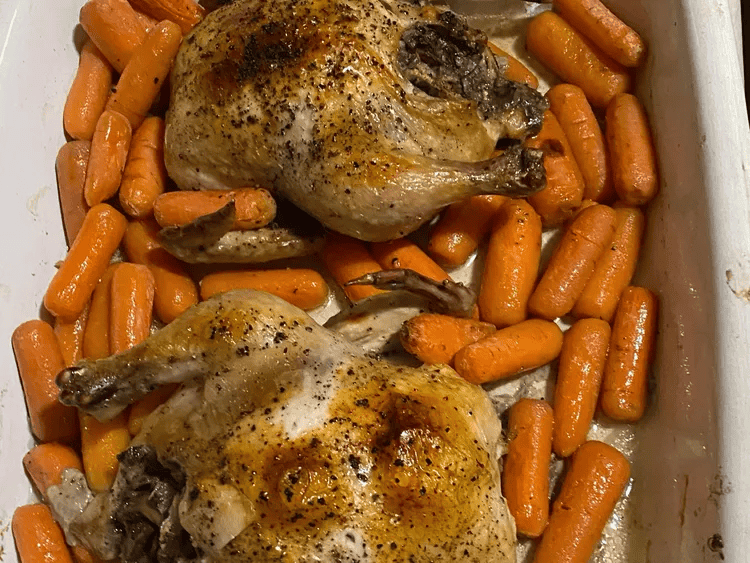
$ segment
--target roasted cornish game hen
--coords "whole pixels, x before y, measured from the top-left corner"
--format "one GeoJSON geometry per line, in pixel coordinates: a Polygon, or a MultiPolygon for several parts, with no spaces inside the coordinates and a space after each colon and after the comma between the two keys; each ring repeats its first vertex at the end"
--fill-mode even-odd
{"type": "Polygon", "coordinates": [[[504,445],[499,419],[485,391],[461,379],[448,366],[402,367],[373,359],[287,302],[263,292],[233,291],[203,302],[132,350],[94,362],[84,361],[60,374],[61,400],[107,419],[161,384],[182,382],[176,394],[147,419],[143,429],[123,455],[113,491],[91,497],[81,474],[69,469],[66,481],[50,496],[71,541],[86,544],[103,558],[123,561],[373,562],[444,561],[493,563],[515,561],[515,526],[501,494],[499,460],[504,445]]]}

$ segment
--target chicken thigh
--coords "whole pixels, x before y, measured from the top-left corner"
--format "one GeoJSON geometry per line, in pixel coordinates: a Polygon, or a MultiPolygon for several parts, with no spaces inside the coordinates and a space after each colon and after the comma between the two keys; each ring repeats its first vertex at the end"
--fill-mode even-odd
{"type": "Polygon", "coordinates": [[[486,37],[447,9],[415,0],[236,0],[214,11],[183,40],[171,77],[171,102],[166,118],[165,160],[170,175],[181,189],[227,188],[258,184],[273,190],[333,230],[364,240],[390,240],[412,232],[446,205],[477,193],[498,193],[516,196],[530,195],[546,185],[541,152],[512,143],[496,157],[493,152],[500,138],[520,140],[539,131],[546,100],[534,89],[504,79],[499,61],[487,47],[486,37]]]}
{"type": "Polygon", "coordinates": [[[92,497],[80,475],[71,475],[49,495],[71,542],[84,543],[104,558],[123,561],[308,562],[515,562],[515,528],[501,493],[499,460],[504,446],[501,427],[492,403],[482,389],[461,379],[448,366],[400,367],[368,357],[337,334],[318,325],[302,311],[267,293],[233,290],[198,305],[133,349],[98,361],[83,361],[58,376],[61,400],[106,420],[159,385],[182,381],[180,391],[146,419],[143,429],[120,459],[120,469],[112,491],[92,497]]]}

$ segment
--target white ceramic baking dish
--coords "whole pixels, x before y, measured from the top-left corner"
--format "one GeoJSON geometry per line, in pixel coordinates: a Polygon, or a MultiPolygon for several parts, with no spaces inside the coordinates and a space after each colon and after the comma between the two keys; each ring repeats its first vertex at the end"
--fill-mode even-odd
{"type": "MultiPolygon", "coordinates": [[[[660,340],[651,405],[633,440],[633,479],[629,509],[614,526],[628,533],[615,535],[595,559],[626,561],[746,561],[750,535],[750,450],[750,180],[750,136],[742,91],[741,63],[737,29],[739,0],[664,0],[609,0],[608,4],[650,41],[650,54],[646,67],[639,75],[637,92],[651,115],[660,162],[662,191],[649,210],[648,236],[638,280],[661,295],[660,340]]],[[[64,141],[60,114],[77,60],[75,22],[81,0],[0,0],[0,229],[0,445],[0,561],[17,561],[9,526],[13,508],[34,498],[20,462],[32,443],[10,343],[10,333],[21,321],[39,317],[43,293],[57,263],[65,254],[53,165],[57,150],[64,141]]],[[[480,9],[520,8],[514,0],[476,0],[480,9]]]]}

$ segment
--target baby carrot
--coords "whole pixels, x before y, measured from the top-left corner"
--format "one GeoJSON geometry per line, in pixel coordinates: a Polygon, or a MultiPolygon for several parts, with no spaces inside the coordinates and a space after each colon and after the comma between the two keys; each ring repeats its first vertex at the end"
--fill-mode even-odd
{"type": "Polygon", "coordinates": [[[62,405],[58,400],[58,389],[55,383],[56,375],[65,368],[65,362],[53,330],[49,324],[40,320],[33,320],[22,323],[12,333],[12,345],[23,389],[33,434],[42,442],[56,441],[73,444],[78,435],[78,427],[74,408],[62,405]]]}
{"type": "Polygon", "coordinates": [[[655,294],[647,289],[640,287],[630,286],[623,292],[613,321],[609,355],[605,366],[601,394],[601,404],[603,412],[612,419],[623,422],[635,422],[642,417],[646,406],[649,371],[654,352],[657,327],[658,300],[655,294]]]}
{"type": "Polygon", "coordinates": [[[110,344],[110,293],[111,281],[115,271],[122,263],[116,263],[109,266],[101,277],[93,292],[89,307],[89,312],[83,338],[83,357],[92,360],[100,359],[111,355],[110,344]]]}
{"type": "Polygon", "coordinates": [[[198,302],[198,291],[195,283],[187,272],[181,262],[162,248],[157,238],[159,227],[153,220],[132,221],[128,226],[123,239],[123,244],[129,259],[133,262],[148,266],[154,278],[155,287],[154,300],[154,310],[158,318],[165,323],[169,323],[191,306],[198,302]]]}
{"type": "Polygon", "coordinates": [[[204,8],[196,2],[192,0],[132,0],[133,5],[138,9],[158,20],[169,20],[179,25],[183,34],[187,34],[195,25],[201,21],[205,13],[204,8]]]}
{"type": "Polygon", "coordinates": [[[554,395],[554,416],[555,422],[553,440],[554,452],[561,457],[568,457],[584,442],[595,412],[605,363],[609,346],[611,331],[608,323],[599,319],[581,319],[573,324],[564,334],[554,395]]]}
{"type": "Polygon", "coordinates": [[[325,281],[318,272],[308,269],[289,269],[272,270],[232,271],[214,272],[203,277],[200,283],[200,289],[201,299],[205,300],[218,293],[240,288],[262,290],[277,296],[302,309],[307,310],[320,306],[325,302],[328,296],[328,287],[325,281]]]}
{"type": "Polygon", "coordinates": [[[534,563],[584,563],[588,562],[606,524],[629,479],[630,469],[628,461],[618,450],[602,442],[590,441],[585,443],[573,454],[572,461],[564,479],[561,491],[553,504],[549,524],[536,550],[534,563]]]}
{"type": "Polygon", "coordinates": [[[454,365],[457,372],[465,379],[472,383],[481,384],[513,376],[525,371],[545,365],[558,357],[562,344],[562,332],[554,322],[538,319],[531,319],[502,329],[482,339],[459,350],[454,357],[454,365]]]}
{"type": "Polygon", "coordinates": [[[594,270],[596,262],[611,242],[615,228],[615,213],[612,208],[599,204],[595,204],[584,209],[577,215],[565,231],[548,264],[536,288],[529,299],[529,313],[547,319],[553,319],[567,314],[572,309],[585,287],[594,270]]]}
{"type": "Polygon", "coordinates": [[[163,154],[164,136],[164,120],[157,116],[153,116],[145,119],[133,134],[128,155],[123,172],[119,192],[119,200],[124,212],[133,217],[143,217],[151,214],[156,200],[165,190],[167,175],[163,154]]]}
{"type": "Polygon", "coordinates": [[[58,190],[64,230],[68,247],[73,243],[88,209],[84,196],[84,189],[86,173],[90,152],[90,141],[76,140],[65,143],[58,152],[56,160],[56,175],[58,186],[58,190]]]}
{"type": "Polygon", "coordinates": [[[119,188],[131,141],[132,133],[131,125],[124,116],[115,111],[105,110],[98,120],[91,144],[90,155],[84,187],[84,194],[87,204],[91,206],[101,203],[113,196],[119,188]]]}
{"type": "Polygon", "coordinates": [[[652,200],[658,190],[658,177],[655,152],[648,120],[645,110],[636,97],[630,94],[623,94],[615,97],[607,108],[605,118],[607,143],[610,154],[614,187],[620,199],[631,205],[642,205],[652,200]]]}
{"type": "Polygon", "coordinates": [[[399,338],[405,350],[427,364],[435,364],[439,363],[452,364],[454,355],[463,347],[475,342],[497,331],[494,325],[472,319],[459,318],[440,314],[422,313],[404,322],[399,333],[399,338]]]}
{"type": "Polygon", "coordinates": [[[60,317],[55,317],[53,329],[62,353],[66,368],[71,366],[83,358],[83,343],[89,308],[88,303],[77,318],[70,320],[60,317]]]}
{"type": "Polygon", "coordinates": [[[410,269],[437,281],[442,281],[450,279],[447,273],[415,244],[410,239],[403,238],[385,242],[374,242],[370,244],[371,253],[382,269],[410,269]]]}
{"type": "Polygon", "coordinates": [[[65,131],[74,139],[91,140],[98,120],[106,104],[112,84],[112,67],[93,42],[89,39],[84,44],[81,51],[77,71],[67,97],[63,112],[63,122],[65,131]]]}
{"type": "Polygon", "coordinates": [[[78,454],[70,446],[54,442],[49,442],[34,446],[23,458],[23,465],[35,486],[46,500],[48,487],[61,484],[62,474],[65,469],[71,468],[83,471],[82,463],[78,454]]]}
{"type": "Polygon", "coordinates": [[[191,222],[200,217],[217,211],[233,199],[235,207],[235,222],[231,229],[236,230],[252,229],[262,227],[273,220],[276,214],[276,201],[266,189],[249,187],[227,190],[175,191],[165,193],[158,197],[154,206],[154,217],[161,227],[165,227],[183,225],[191,222]]]}
{"type": "Polygon", "coordinates": [[[524,65],[517,59],[508,53],[492,43],[488,41],[488,46],[494,54],[505,58],[507,62],[507,66],[504,72],[505,78],[517,82],[525,83],[535,90],[539,85],[537,77],[524,65]]]}
{"type": "Polygon", "coordinates": [[[147,266],[129,263],[123,263],[114,270],[110,284],[110,353],[116,354],[131,348],[146,339],[150,333],[154,296],[154,277],[147,266]]]}
{"type": "Polygon", "coordinates": [[[106,269],[114,252],[119,245],[127,225],[127,221],[123,215],[107,204],[98,204],[90,209],[85,218],[80,231],[64,260],[50,283],[44,298],[44,304],[47,310],[54,315],[69,318],[76,318],[86,305],[98,281],[106,269]]]}
{"type": "Polygon", "coordinates": [[[20,563],[73,563],[71,555],[66,544],[63,532],[55,520],[50,509],[44,504],[35,504],[17,507],[14,512],[11,523],[12,531],[20,563]]]}
{"type": "Polygon", "coordinates": [[[358,285],[344,286],[345,283],[369,273],[380,271],[381,267],[373,257],[365,243],[345,235],[333,232],[329,232],[326,238],[322,255],[323,262],[337,283],[342,287],[348,299],[353,303],[375,294],[384,292],[369,285],[358,285]]]}
{"type": "Polygon", "coordinates": [[[610,322],[614,314],[622,292],[630,283],[635,271],[645,224],[644,213],[638,208],[615,205],[614,209],[616,217],[615,232],[611,243],[604,251],[597,262],[594,271],[571,312],[574,316],[600,318],[610,322]]]}
{"type": "Polygon", "coordinates": [[[539,537],[547,525],[549,514],[549,467],[551,459],[553,424],[553,410],[546,401],[522,398],[509,409],[508,451],[503,468],[502,487],[509,509],[515,520],[518,533],[531,538],[539,537]]]}
{"type": "Polygon", "coordinates": [[[484,237],[490,230],[494,216],[500,207],[507,201],[508,197],[496,195],[482,195],[469,197],[463,201],[448,206],[440,219],[431,230],[427,251],[437,262],[450,267],[462,265],[477,248],[484,237]]]}
{"type": "Polygon", "coordinates": [[[104,492],[110,489],[116,476],[119,465],[117,455],[129,447],[130,441],[130,435],[128,431],[128,414],[127,409],[114,418],[103,422],[84,412],[79,412],[81,432],[81,451],[84,470],[89,486],[93,492],[104,492]]]}
{"type": "Polygon", "coordinates": [[[478,302],[481,319],[500,327],[513,325],[526,319],[528,300],[532,292],[538,275],[541,250],[542,225],[539,217],[530,204],[521,199],[508,201],[498,212],[490,238],[483,269],[478,302]]]}
{"type": "Polygon", "coordinates": [[[69,548],[72,555],[76,563],[104,563],[100,558],[87,548],[82,545],[78,545],[76,546],[70,546],[69,548]]]}
{"type": "Polygon", "coordinates": [[[614,96],[630,89],[631,78],[626,68],[621,66],[603,53],[561,17],[550,11],[545,11],[532,19],[527,27],[527,49],[565,82],[577,85],[584,91],[590,103],[597,108],[605,108],[614,96]]]}
{"type": "Polygon", "coordinates": [[[160,387],[149,393],[131,406],[128,419],[128,430],[131,436],[136,436],[141,430],[145,418],[168,399],[178,388],[178,384],[169,384],[160,387]]]}
{"type": "Polygon", "coordinates": [[[547,183],[545,188],[532,196],[528,200],[540,216],[545,226],[557,226],[572,216],[582,201],[585,187],[582,175],[575,160],[572,149],[555,115],[549,110],[544,113],[543,125],[541,130],[537,135],[526,140],[526,146],[542,150],[544,154],[544,165],[547,183]]]}
{"type": "Polygon", "coordinates": [[[597,201],[606,201],[614,195],[604,137],[598,122],[588,101],[580,88],[571,84],[558,84],[550,89],[546,95],[550,104],[550,109],[557,119],[568,142],[584,183],[583,198],[597,201]]]}
{"type": "Polygon", "coordinates": [[[107,101],[107,109],[119,112],[127,118],[134,130],[139,127],[155,100],[171,67],[182,39],[182,34],[178,25],[166,20],[161,22],[148,33],[142,44],[137,47],[119,79],[115,90],[107,101]]]}
{"type": "Polygon", "coordinates": [[[118,73],[122,72],[137,46],[143,42],[146,36],[146,31],[135,12],[127,0],[90,0],[81,8],[79,19],[82,26],[92,41],[118,73]]]}
{"type": "Polygon", "coordinates": [[[646,46],[639,34],[615,15],[599,0],[554,0],[553,5],[562,17],[589,39],[613,60],[626,67],[637,67],[643,63],[646,53],[646,46]]]}

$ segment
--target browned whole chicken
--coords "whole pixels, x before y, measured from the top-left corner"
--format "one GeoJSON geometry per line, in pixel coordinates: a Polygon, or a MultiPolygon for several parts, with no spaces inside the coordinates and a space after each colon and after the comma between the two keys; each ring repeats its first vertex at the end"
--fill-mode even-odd
{"type": "Polygon", "coordinates": [[[367,241],[399,238],[419,227],[447,205],[475,193],[496,193],[524,197],[545,186],[541,153],[511,141],[499,156],[492,156],[499,139],[521,140],[539,130],[546,101],[535,89],[503,79],[500,63],[487,47],[486,37],[447,9],[415,0],[236,0],[212,12],[184,39],[171,76],[171,100],[166,119],[166,164],[170,175],[181,189],[228,188],[259,184],[273,190],[332,229],[367,241]]]}

